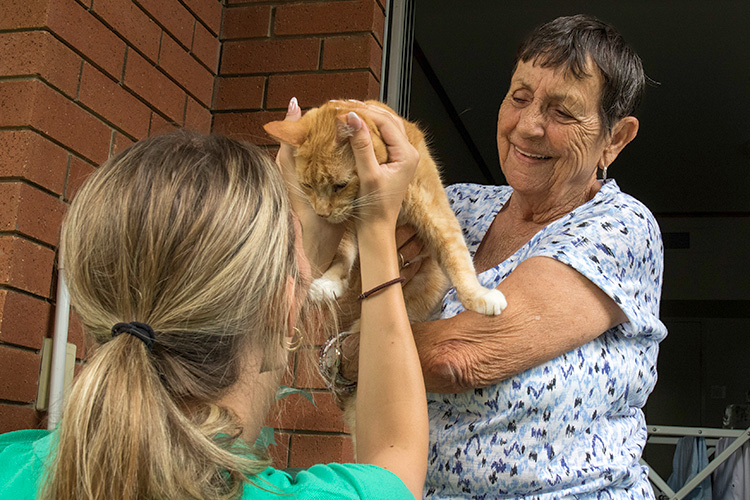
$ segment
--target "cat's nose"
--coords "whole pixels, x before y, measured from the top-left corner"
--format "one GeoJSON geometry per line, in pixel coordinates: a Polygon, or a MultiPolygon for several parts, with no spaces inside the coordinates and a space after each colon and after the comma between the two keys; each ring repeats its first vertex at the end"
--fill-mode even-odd
{"type": "Polygon", "coordinates": [[[317,205],[315,208],[315,212],[320,216],[326,218],[330,216],[332,212],[332,208],[330,205],[326,206],[322,205],[317,205]]]}

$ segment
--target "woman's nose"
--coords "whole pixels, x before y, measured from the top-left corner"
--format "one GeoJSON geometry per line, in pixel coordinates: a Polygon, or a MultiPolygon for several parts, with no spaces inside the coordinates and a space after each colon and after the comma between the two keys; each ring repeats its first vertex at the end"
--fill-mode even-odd
{"type": "Polygon", "coordinates": [[[545,117],[539,105],[532,102],[530,105],[520,110],[520,116],[516,127],[518,132],[528,137],[539,137],[544,135],[545,131],[545,117]]]}

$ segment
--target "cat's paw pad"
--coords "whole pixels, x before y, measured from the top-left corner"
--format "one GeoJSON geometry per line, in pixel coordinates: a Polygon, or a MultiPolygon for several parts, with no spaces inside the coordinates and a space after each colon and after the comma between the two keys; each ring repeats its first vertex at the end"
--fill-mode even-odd
{"type": "Polygon", "coordinates": [[[311,299],[315,301],[334,300],[342,296],[347,288],[347,281],[340,279],[333,279],[323,276],[312,282],[309,293],[311,299]]]}
{"type": "Polygon", "coordinates": [[[499,315],[507,306],[507,302],[505,296],[498,289],[492,289],[480,297],[469,299],[463,304],[466,308],[479,313],[487,315],[499,315]]]}

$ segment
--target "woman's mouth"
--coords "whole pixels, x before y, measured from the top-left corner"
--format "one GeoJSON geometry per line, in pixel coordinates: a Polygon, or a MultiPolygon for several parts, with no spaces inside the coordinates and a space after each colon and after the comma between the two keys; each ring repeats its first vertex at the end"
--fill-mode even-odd
{"type": "Polygon", "coordinates": [[[522,150],[516,146],[515,145],[513,146],[516,152],[525,157],[533,159],[544,160],[550,159],[553,157],[544,155],[532,153],[527,151],[522,150]]]}

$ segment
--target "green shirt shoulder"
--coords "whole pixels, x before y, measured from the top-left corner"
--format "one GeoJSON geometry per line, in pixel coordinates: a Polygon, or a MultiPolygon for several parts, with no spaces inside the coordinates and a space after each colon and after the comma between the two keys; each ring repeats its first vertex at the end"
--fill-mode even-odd
{"type": "MultiPolygon", "coordinates": [[[[270,467],[246,484],[242,499],[271,499],[278,500],[289,497],[299,500],[346,499],[394,500],[414,498],[401,480],[391,472],[373,465],[332,463],[325,465],[316,465],[300,472],[293,478],[287,473],[270,467]]],[[[53,443],[54,432],[40,430],[23,430],[0,435],[0,499],[27,500],[35,499],[53,443]]]]}

